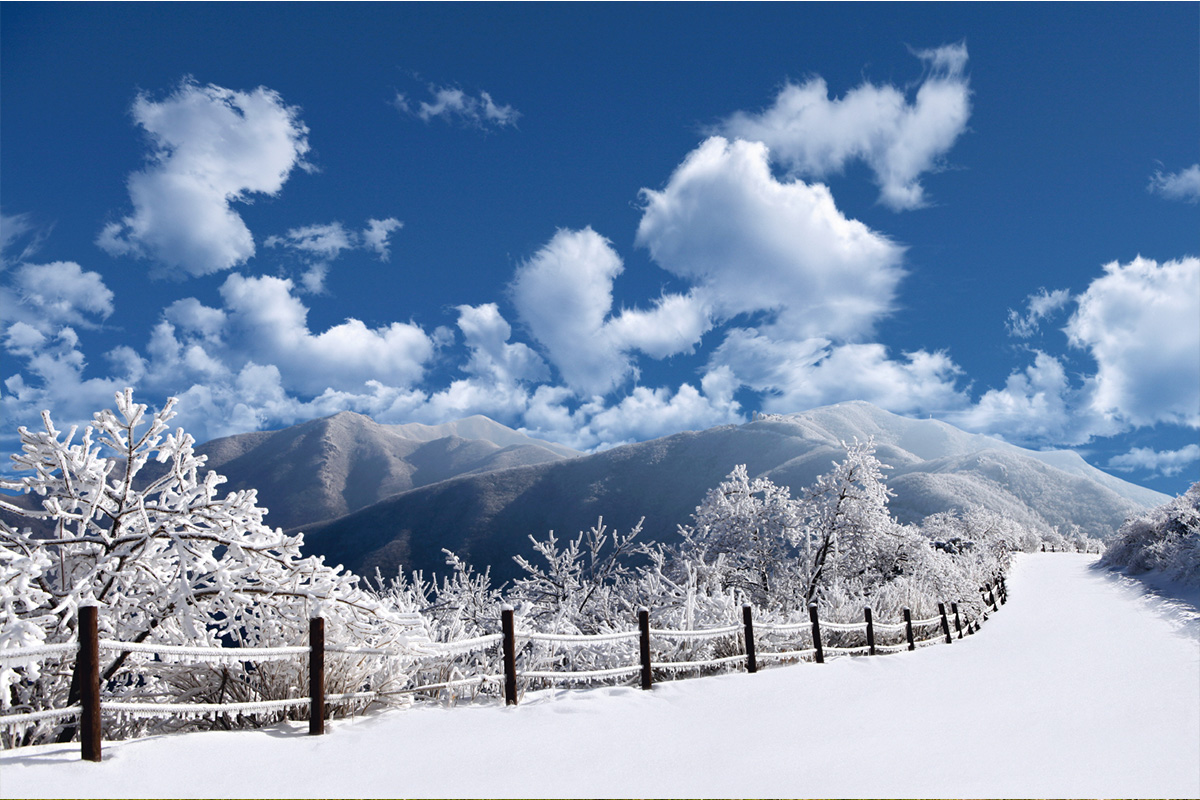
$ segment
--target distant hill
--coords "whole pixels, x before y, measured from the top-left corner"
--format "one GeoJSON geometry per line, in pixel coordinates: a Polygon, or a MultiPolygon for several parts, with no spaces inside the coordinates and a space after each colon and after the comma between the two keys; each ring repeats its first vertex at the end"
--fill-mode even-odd
{"type": "Polygon", "coordinates": [[[269,525],[291,529],[342,516],[403,492],[460,476],[556,461],[580,455],[569,448],[528,437],[480,415],[442,425],[383,425],[357,413],[344,412],[277,431],[248,433],[217,439],[196,447],[197,452],[208,456],[207,467],[229,478],[224,490],[258,489],[259,505],[268,509],[267,521],[269,525]]]}
{"type": "Polygon", "coordinates": [[[721,481],[736,464],[746,463],[751,476],[761,475],[799,491],[844,456],[843,441],[875,439],[878,457],[889,466],[888,485],[897,493],[891,508],[900,521],[914,522],[931,513],[979,504],[1033,527],[1079,525],[1093,536],[1110,537],[1129,513],[1164,502],[1168,497],[1102,473],[1071,452],[1043,453],[1016,447],[992,438],[964,432],[939,421],[906,419],[864,403],[854,402],[697,432],[687,432],[586,456],[460,476],[412,488],[340,518],[305,526],[306,549],[363,574],[394,574],[397,568],[444,572],[443,547],[453,550],[480,569],[491,565],[495,579],[504,580],[518,574],[511,556],[532,553],[527,536],[543,537],[552,529],[563,539],[593,524],[599,516],[623,531],[645,516],[645,539],[673,539],[708,489],[721,481]]]}

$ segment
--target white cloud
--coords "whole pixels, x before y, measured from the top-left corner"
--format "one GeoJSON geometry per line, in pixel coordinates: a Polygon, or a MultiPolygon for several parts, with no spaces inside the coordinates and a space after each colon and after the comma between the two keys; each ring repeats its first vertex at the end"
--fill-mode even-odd
{"type": "Polygon", "coordinates": [[[379,259],[386,262],[390,260],[390,237],[392,233],[403,227],[403,223],[396,219],[391,217],[383,219],[368,219],[368,225],[361,235],[364,247],[375,252],[379,259]]]}
{"type": "Polygon", "coordinates": [[[361,249],[374,252],[381,262],[390,259],[390,235],[404,225],[393,217],[381,220],[369,218],[367,227],[360,232],[348,230],[341,222],[317,224],[290,229],[283,236],[273,235],[264,240],[265,246],[286,248],[300,254],[306,267],[300,278],[301,284],[308,293],[323,294],[325,278],[331,265],[344,251],[361,249]]]}
{"type": "Polygon", "coordinates": [[[357,247],[357,243],[352,238],[354,234],[346,230],[340,221],[327,224],[317,224],[291,229],[284,236],[272,235],[264,241],[265,246],[272,247],[284,246],[324,261],[334,260],[345,250],[357,247]]]}
{"type": "Polygon", "coordinates": [[[422,377],[425,365],[434,355],[434,344],[421,328],[413,324],[395,322],[372,330],[359,320],[351,318],[320,333],[310,331],[307,324],[308,310],[294,294],[292,281],[270,277],[248,278],[234,273],[222,284],[221,293],[230,321],[230,334],[244,358],[263,364],[273,364],[279,368],[286,388],[310,395],[317,394],[328,388],[358,390],[371,379],[398,386],[412,385],[422,377]]]}
{"type": "Polygon", "coordinates": [[[1098,365],[1090,411],[1116,423],[1140,427],[1163,423],[1200,427],[1200,258],[1191,257],[1162,263],[1139,257],[1128,264],[1110,263],[1104,267],[1104,275],[1096,280],[1077,298],[1078,308],[1065,326],[1072,346],[1087,349],[1098,365]]]}
{"type": "Polygon", "coordinates": [[[612,282],[623,270],[623,263],[607,239],[588,228],[582,231],[561,230],[530,259],[519,265],[510,287],[512,301],[522,321],[536,340],[541,343],[567,384],[587,394],[606,394],[631,374],[633,368],[628,358],[606,332],[605,322],[612,305],[612,282]]]}
{"type": "Polygon", "coordinates": [[[1158,194],[1168,199],[1184,201],[1194,203],[1200,202],[1200,164],[1195,164],[1178,172],[1165,174],[1160,171],[1156,171],[1149,182],[1148,191],[1158,194]]]}
{"type": "Polygon", "coordinates": [[[179,277],[207,275],[240,265],[256,253],[252,234],[231,205],[253,194],[277,195],[294,167],[308,168],[303,159],[309,148],[306,128],[299,119],[299,109],[285,105],[278,93],[262,87],[247,93],[185,80],[176,91],[160,102],[140,93],[132,108],[133,119],[148,133],[152,147],[147,168],[131,174],[127,182],[134,213],[104,227],[96,243],[113,255],[130,255],[155,260],[158,273],[179,277]]]}
{"type": "Polygon", "coordinates": [[[432,102],[422,101],[415,106],[405,94],[397,92],[392,104],[403,113],[415,116],[425,122],[435,118],[441,118],[448,122],[476,128],[514,126],[522,114],[509,105],[497,104],[488,92],[484,91],[477,97],[469,95],[459,88],[445,86],[439,87],[431,84],[427,88],[433,97],[432,102]]]}
{"type": "Polygon", "coordinates": [[[30,213],[22,213],[11,215],[0,213],[0,270],[17,263],[25,262],[38,250],[45,236],[45,231],[38,229],[30,213]],[[23,240],[24,244],[19,254],[11,259],[8,254],[12,247],[23,240]]]}
{"type": "Polygon", "coordinates": [[[710,358],[709,370],[724,369],[741,384],[767,395],[763,400],[764,410],[780,413],[790,413],[848,400],[864,400],[899,414],[931,413],[960,408],[968,401],[956,385],[962,371],[945,353],[920,351],[904,354],[903,360],[892,359],[882,343],[833,345],[826,339],[792,340],[775,340],[754,330],[732,329],[710,358]]]}
{"type": "Polygon", "coordinates": [[[1049,292],[1044,287],[1037,293],[1027,297],[1027,311],[1024,315],[1010,308],[1006,325],[1010,335],[1021,338],[1030,338],[1038,332],[1042,322],[1067,305],[1072,299],[1069,291],[1064,289],[1049,292]]]}
{"type": "Polygon", "coordinates": [[[913,53],[926,64],[927,73],[911,103],[903,89],[866,83],[849,91],[842,99],[830,99],[826,82],[817,76],[802,84],[788,83],[779,91],[772,106],[759,113],[737,112],[717,125],[717,131],[727,136],[762,142],[770,147],[774,158],[795,175],[818,178],[841,171],[851,160],[860,159],[872,169],[881,191],[880,201],[894,210],[917,208],[927,204],[919,176],[938,167],[939,160],[965,130],[970,113],[970,92],[965,71],[968,50],[961,43],[913,53]]]}
{"type": "Polygon", "coordinates": [[[827,188],[798,181],[780,182],[771,175],[765,144],[711,137],[685,158],[662,191],[643,190],[644,211],[636,239],[664,269],[695,284],[689,300],[716,318],[727,320],[742,314],[769,312],[774,316],[764,329],[795,339],[822,337],[847,341],[869,335],[878,319],[890,312],[900,278],[903,248],[839,212],[827,188]]]}
{"type": "Polygon", "coordinates": [[[971,407],[946,415],[947,421],[966,430],[992,434],[1014,442],[1031,443],[1080,444],[1087,442],[1095,435],[1117,433],[1115,429],[1104,430],[1107,423],[1086,412],[1086,391],[1072,386],[1062,362],[1057,357],[1035,350],[1035,360],[1025,370],[1011,373],[1003,389],[990,389],[971,407]]]}
{"type": "Polygon", "coordinates": [[[88,327],[95,325],[91,318],[107,319],[113,311],[114,295],[97,272],[84,270],[75,262],[53,262],[46,264],[23,264],[14,270],[12,284],[21,302],[31,310],[41,325],[65,323],[88,327]]]}
{"type": "Polygon", "coordinates": [[[463,333],[470,352],[469,360],[464,370],[470,374],[501,384],[550,380],[549,370],[545,363],[533,350],[523,343],[510,343],[511,327],[502,317],[496,304],[490,303],[477,306],[463,305],[456,307],[459,313],[458,326],[463,333]]]}
{"type": "Polygon", "coordinates": [[[1200,461],[1200,445],[1190,444],[1178,450],[1159,451],[1149,448],[1136,447],[1126,453],[1111,458],[1107,463],[1110,468],[1125,471],[1143,470],[1165,476],[1176,475],[1192,464],[1200,461]]]}

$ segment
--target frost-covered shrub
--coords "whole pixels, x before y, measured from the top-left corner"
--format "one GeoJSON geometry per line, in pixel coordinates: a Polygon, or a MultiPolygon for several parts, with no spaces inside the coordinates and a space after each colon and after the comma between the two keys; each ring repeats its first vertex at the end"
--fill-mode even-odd
{"type": "Polygon", "coordinates": [[[1159,572],[1168,578],[1192,585],[1200,585],[1200,482],[1194,484],[1183,494],[1165,504],[1126,521],[1119,531],[1116,539],[1110,543],[1101,561],[1104,566],[1127,569],[1132,573],[1159,572]]]}
{"type": "MultiPolygon", "coordinates": [[[[116,410],[99,411],[77,442],[74,427],[64,437],[44,411],[42,431],[19,430],[23,452],[13,457],[17,471],[33,474],[0,481],[0,488],[37,495],[41,507],[31,510],[0,499],[6,512],[39,521],[46,532],[38,535],[0,520],[0,651],[76,640],[80,604],[98,604],[101,639],[150,644],[253,647],[304,644],[310,617],[325,616],[328,642],[383,648],[418,655],[425,637],[419,618],[410,610],[387,606],[359,587],[356,576],[301,554],[302,538],[266,526],[254,490],[220,494],[221,476],[202,470],[206,458],[194,454],[192,437],[180,429],[170,432],[174,400],[152,415],[126,391],[116,395],[116,410]],[[152,459],[163,467],[146,470],[152,459]]],[[[219,668],[106,649],[101,654],[101,686],[110,697],[162,702],[227,698],[266,700],[307,695],[306,659],[262,663],[240,662],[219,668]]],[[[66,658],[0,663],[0,709],[33,711],[74,705],[80,693],[66,658]]],[[[406,659],[367,664],[350,657],[330,657],[329,692],[391,688],[406,680],[406,659]]],[[[75,724],[39,723],[22,741],[70,737],[75,724]]],[[[132,734],[158,722],[106,718],[110,739],[132,734]]]]}

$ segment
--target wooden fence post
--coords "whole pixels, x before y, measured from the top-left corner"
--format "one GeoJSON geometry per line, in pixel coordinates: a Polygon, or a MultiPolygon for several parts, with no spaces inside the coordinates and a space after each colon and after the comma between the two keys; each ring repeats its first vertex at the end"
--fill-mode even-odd
{"type": "Polygon", "coordinates": [[[954,613],[955,625],[955,629],[957,633],[957,638],[962,639],[963,635],[961,625],[961,621],[957,604],[956,602],[952,602],[951,607],[953,615],[954,613]]]}
{"type": "Polygon", "coordinates": [[[876,655],[876,649],[872,613],[870,607],[864,607],[864,614],[866,625],[866,632],[869,655],[876,655]]]}
{"type": "Polygon", "coordinates": [[[83,760],[98,762],[102,761],[102,732],[100,704],[98,606],[94,605],[79,606],[79,649],[80,673],[82,678],[80,727],[81,755],[83,760]]]}
{"type": "Polygon", "coordinates": [[[989,597],[988,597],[990,605],[991,605],[994,611],[998,611],[998,606],[995,597],[994,589],[993,585],[989,583],[986,586],[988,593],[989,597]]]}
{"type": "Polygon", "coordinates": [[[641,686],[642,690],[651,690],[652,684],[650,635],[649,620],[649,610],[645,607],[641,607],[638,612],[638,619],[640,635],[641,686]]]}
{"type": "Polygon", "coordinates": [[[946,610],[944,602],[938,602],[938,608],[941,619],[941,623],[947,644],[951,644],[953,641],[950,631],[946,610]]]}
{"type": "Polygon", "coordinates": [[[323,617],[314,617],[310,619],[309,632],[310,651],[309,656],[309,683],[310,705],[309,735],[324,735],[325,697],[325,626],[323,617]]]}
{"type": "Polygon", "coordinates": [[[743,615],[745,646],[748,673],[756,673],[757,669],[755,644],[752,615],[752,605],[746,602],[743,606],[743,615]]]}
{"type": "Polygon", "coordinates": [[[809,607],[809,612],[812,631],[812,635],[815,651],[815,659],[816,663],[824,663],[823,650],[818,616],[817,603],[811,603],[809,607]]]}
{"type": "Polygon", "coordinates": [[[516,655],[514,613],[512,606],[504,605],[501,609],[502,618],[504,674],[505,680],[505,705],[517,705],[517,683],[515,661],[516,655]]]}
{"type": "Polygon", "coordinates": [[[910,651],[915,650],[915,646],[912,626],[910,609],[906,608],[903,611],[903,616],[906,628],[906,633],[908,648],[910,651]]]}
{"type": "Polygon", "coordinates": [[[1002,574],[998,580],[1000,591],[1000,600],[1002,604],[1007,603],[1007,591],[1005,578],[1002,574]]]}

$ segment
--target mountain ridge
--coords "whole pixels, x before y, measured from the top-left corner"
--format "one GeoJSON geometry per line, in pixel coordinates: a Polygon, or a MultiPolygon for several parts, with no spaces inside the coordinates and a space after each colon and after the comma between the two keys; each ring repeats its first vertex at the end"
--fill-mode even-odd
{"type": "Polygon", "coordinates": [[[909,420],[864,403],[844,403],[794,415],[762,417],[748,423],[680,433],[580,457],[476,475],[463,475],[398,494],[348,515],[305,528],[306,547],[361,573],[402,569],[442,570],[444,547],[481,569],[490,566],[497,581],[516,576],[512,555],[532,556],[528,535],[542,538],[551,530],[570,538],[603,517],[609,525],[625,531],[645,516],[644,539],[672,540],[708,489],[720,483],[736,464],[746,463],[751,477],[764,476],[797,492],[844,457],[843,441],[874,439],[879,459],[888,466],[887,482],[896,494],[890,508],[901,522],[917,522],[932,513],[982,504],[1026,526],[1042,529],[1078,524],[1093,536],[1111,536],[1128,514],[1165,501],[1166,496],[1138,487],[1115,491],[1111,482],[1088,477],[1092,467],[1063,470],[1031,451],[932,420],[909,420]]]}

